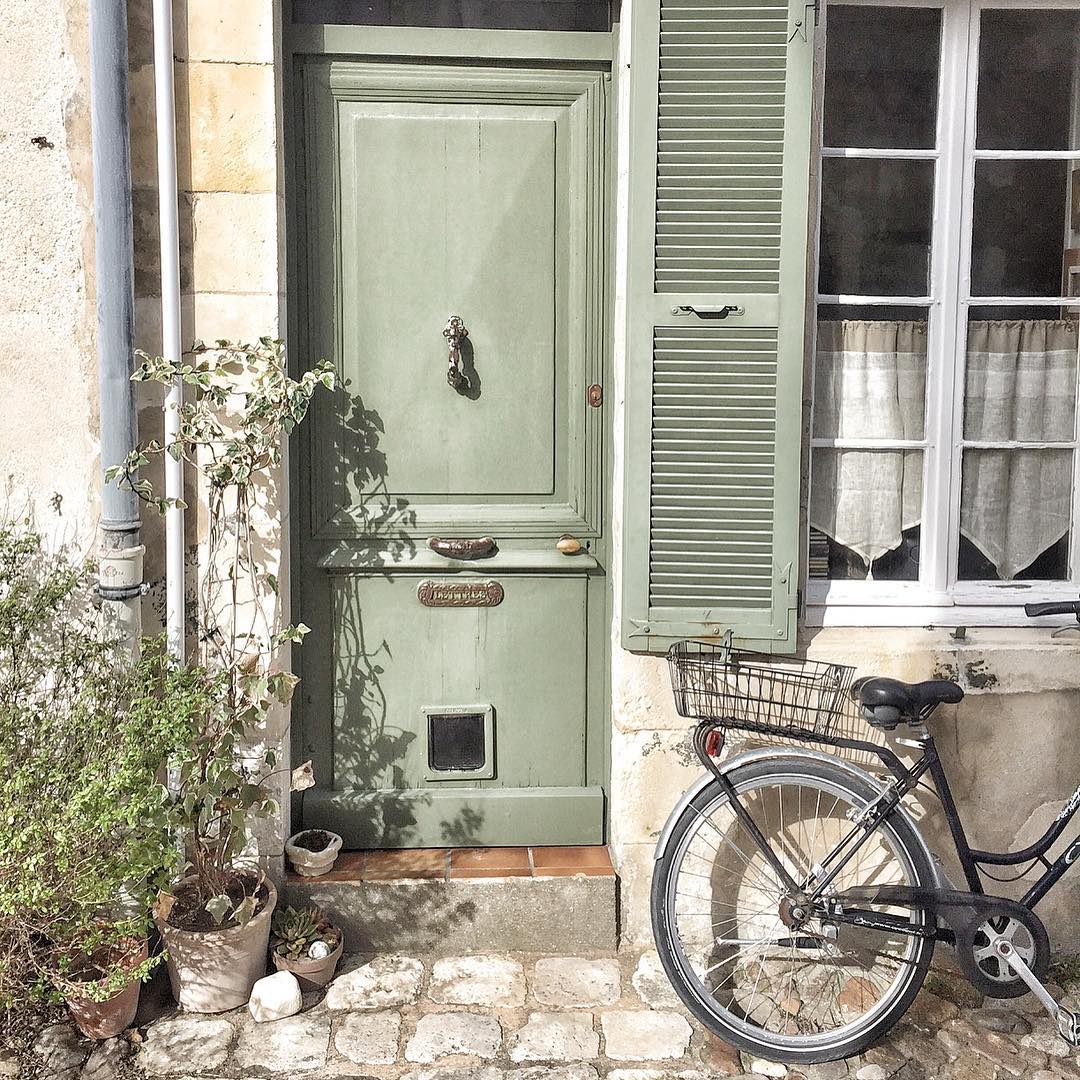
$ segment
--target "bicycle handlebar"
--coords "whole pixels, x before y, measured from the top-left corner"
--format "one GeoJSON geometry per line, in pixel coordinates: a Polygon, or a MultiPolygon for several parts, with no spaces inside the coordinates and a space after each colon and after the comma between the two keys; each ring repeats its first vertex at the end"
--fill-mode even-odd
{"type": "Polygon", "coordinates": [[[1031,603],[1024,605],[1025,614],[1030,617],[1035,617],[1047,615],[1070,614],[1076,616],[1080,621],[1080,601],[1063,602],[1031,603]]]}

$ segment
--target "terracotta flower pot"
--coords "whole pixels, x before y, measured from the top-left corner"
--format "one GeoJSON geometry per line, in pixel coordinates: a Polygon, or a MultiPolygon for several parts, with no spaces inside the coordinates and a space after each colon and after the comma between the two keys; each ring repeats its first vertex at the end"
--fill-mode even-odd
{"type": "MultiPolygon", "coordinates": [[[[77,995],[70,986],[66,988],[68,992],[65,999],[70,1013],[79,1029],[86,1037],[96,1040],[109,1039],[120,1034],[131,1026],[136,1016],[141,990],[141,981],[133,978],[125,987],[104,1001],[96,1001],[77,995]]],[[[148,958],[148,947],[145,938],[138,952],[131,955],[131,969],[135,968],[148,958]]]]}
{"type": "Polygon", "coordinates": [[[285,851],[295,871],[304,876],[314,877],[323,875],[333,867],[343,842],[340,836],[327,830],[306,830],[295,834],[286,841],[285,851]],[[299,839],[312,832],[323,832],[331,839],[327,847],[319,851],[314,851],[297,844],[299,839]]]}
{"type": "Polygon", "coordinates": [[[263,908],[245,925],[210,931],[191,931],[170,926],[155,910],[154,919],[167,949],[167,965],[174,996],[182,1008],[190,1012],[217,1013],[240,1007],[247,1003],[254,983],[266,973],[266,958],[272,913],[277,903],[277,893],[271,881],[264,880],[269,895],[263,908]]]}
{"type": "Polygon", "coordinates": [[[321,989],[327,985],[333,977],[343,952],[343,936],[339,933],[339,942],[334,951],[324,958],[315,960],[309,958],[291,959],[271,950],[271,958],[277,971],[288,971],[295,975],[303,992],[307,992],[321,989]]]}

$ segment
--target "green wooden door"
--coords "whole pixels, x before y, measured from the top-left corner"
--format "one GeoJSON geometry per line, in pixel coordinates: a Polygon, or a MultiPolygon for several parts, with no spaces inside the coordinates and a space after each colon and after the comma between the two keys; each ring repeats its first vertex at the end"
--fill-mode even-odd
{"type": "Polygon", "coordinates": [[[304,824],[340,831],[349,847],[600,842],[603,838],[605,577],[603,411],[590,387],[602,385],[605,347],[606,72],[548,64],[361,61],[308,57],[298,65],[294,245],[303,360],[334,357],[343,388],[315,413],[295,471],[298,615],[313,628],[302,649],[302,699],[294,751],[313,760],[319,782],[298,807],[304,824]],[[483,540],[478,557],[464,558],[431,538],[483,540]],[[465,325],[451,383],[448,320],[454,315],[465,325]],[[565,533],[581,541],[581,552],[567,555],[556,546],[565,533]]]}

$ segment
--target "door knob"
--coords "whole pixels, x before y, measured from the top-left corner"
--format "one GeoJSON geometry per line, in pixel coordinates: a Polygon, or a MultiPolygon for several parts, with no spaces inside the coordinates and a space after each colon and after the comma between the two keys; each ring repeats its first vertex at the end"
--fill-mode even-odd
{"type": "Polygon", "coordinates": [[[564,534],[556,541],[556,547],[558,551],[565,555],[573,555],[579,553],[582,548],[582,544],[579,539],[570,534],[564,534]]]}
{"type": "Polygon", "coordinates": [[[447,339],[449,353],[447,377],[448,384],[455,389],[463,387],[468,388],[468,380],[463,371],[461,356],[461,346],[464,339],[468,337],[468,332],[460,316],[451,314],[442,335],[447,339]]]}

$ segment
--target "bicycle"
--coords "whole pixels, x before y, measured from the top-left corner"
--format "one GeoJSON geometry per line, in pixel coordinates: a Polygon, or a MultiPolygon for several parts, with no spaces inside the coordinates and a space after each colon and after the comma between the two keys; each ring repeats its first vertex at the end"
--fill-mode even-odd
{"type": "MultiPolygon", "coordinates": [[[[938,942],[952,946],[965,976],[985,997],[1008,998],[1034,992],[1071,1046],[1080,1045],[1080,1017],[1059,1006],[1043,986],[1051,957],[1047,933],[1034,908],[1080,857],[1080,832],[1052,862],[1046,856],[1080,808],[1080,785],[1042,838],[1020,851],[994,852],[971,848],[927,722],[939,705],[961,701],[964,689],[948,679],[916,683],[873,677],[854,680],[854,668],[819,661],[776,658],[732,648],[730,635],[723,644],[679,642],[667,654],[679,715],[698,720],[692,743],[707,772],[676,804],[657,845],[651,897],[654,941],[671,985],[691,1013],[723,1040],[760,1057],[790,1064],[823,1062],[856,1055],[878,1040],[899,1021],[919,992],[938,942]],[[937,789],[967,888],[952,885],[903,802],[925,776],[937,789]],[[1041,864],[1043,870],[1019,902],[985,892],[987,867],[1021,867],[1020,878],[1041,864]],[[763,737],[764,744],[718,763],[728,730],[763,737]],[[857,736],[865,723],[887,733],[916,754],[906,765],[889,746],[857,736]],[[812,745],[856,751],[882,764],[877,773],[812,745]]],[[[1072,613],[1080,623],[1080,602],[1025,605],[1028,616],[1072,613]]]]}

